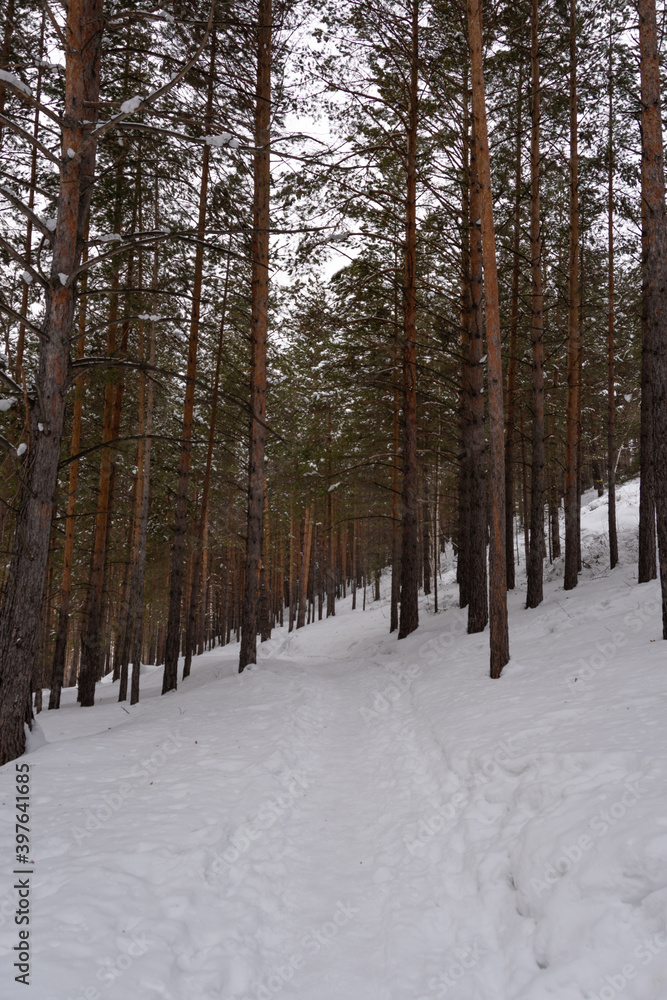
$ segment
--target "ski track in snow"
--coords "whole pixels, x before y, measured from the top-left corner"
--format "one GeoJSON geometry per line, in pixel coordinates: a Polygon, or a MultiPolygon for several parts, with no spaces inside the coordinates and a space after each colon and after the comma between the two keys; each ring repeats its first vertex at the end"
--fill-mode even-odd
{"type": "MultiPolygon", "coordinates": [[[[364,613],[351,610],[349,597],[338,603],[336,616],[289,634],[281,628],[262,646],[259,664],[238,677],[236,644],[195,657],[192,676],[173,694],[160,698],[161,667],[142,671],[142,702],[119,707],[114,685],[102,682],[95,709],[80,709],[67,689],[60,712],[44,712],[30,738],[32,875],[32,996],[42,1000],[426,1000],[667,1000],[667,763],[665,646],[661,643],[657,583],[636,585],[637,482],[618,489],[621,564],[611,575],[606,566],[606,499],[586,494],[582,514],[584,569],[575,592],[562,591],[562,561],[547,568],[544,605],[526,612],[524,577],[509,598],[511,661],[498,682],[488,680],[488,633],[467,636],[448,553],[440,583],[440,614],[429,613],[433,598],[421,598],[421,628],[400,643],[388,635],[388,576],[383,581],[383,599],[364,613]]],[[[12,888],[14,763],[0,769],[0,997],[27,995],[13,980],[16,893],[12,888]]]]}

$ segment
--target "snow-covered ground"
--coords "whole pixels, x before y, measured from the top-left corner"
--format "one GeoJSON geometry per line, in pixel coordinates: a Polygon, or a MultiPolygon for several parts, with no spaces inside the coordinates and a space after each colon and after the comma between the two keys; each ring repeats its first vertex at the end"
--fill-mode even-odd
{"type": "Polygon", "coordinates": [[[563,592],[560,567],[549,568],[543,606],[527,612],[522,585],[510,597],[511,661],[498,682],[488,679],[488,634],[467,636],[450,566],[442,573],[439,614],[422,611],[420,630],[401,642],[388,635],[387,601],[352,613],[349,598],[338,605],[336,617],[290,634],[279,630],[262,648],[260,664],[238,677],[236,645],[196,658],[192,676],[176,693],[160,698],[161,669],[146,670],[139,706],[117,705],[115,686],[101,684],[95,709],[80,709],[67,690],[62,710],[38,717],[46,740],[23,759],[31,765],[31,987],[14,983],[17,890],[13,889],[15,764],[0,769],[0,996],[56,1000],[416,1000],[665,1000],[667,996],[667,661],[661,634],[657,584],[636,585],[637,483],[619,489],[621,564],[610,574],[606,562],[606,500],[586,495],[582,521],[585,568],[576,591],[563,592]]]}

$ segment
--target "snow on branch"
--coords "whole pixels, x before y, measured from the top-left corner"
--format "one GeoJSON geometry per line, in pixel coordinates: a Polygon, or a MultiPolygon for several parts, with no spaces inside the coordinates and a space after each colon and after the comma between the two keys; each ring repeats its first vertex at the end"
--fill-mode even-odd
{"type": "Polygon", "coordinates": [[[32,98],[32,90],[28,85],[24,83],[13,73],[0,69],[0,82],[4,83],[15,90],[23,93],[32,98]]]}
{"type": "Polygon", "coordinates": [[[0,236],[0,246],[4,247],[10,257],[20,264],[24,271],[32,276],[32,279],[38,281],[42,286],[46,287],[47,283],[39,272],[29,265],[25,259],[4,237],[0,236]]]}
{"type": "MultiPolygon", "coordinates": [[[[30,88],[26,83],[22,83],[13,73],[9,73],[5,70],[0,70],[0,80],[6,87],[10,87],[17,95],[25,100],[35,108],[37,108],[60,127],[60,118],[57,114],[36,98],[30,88]]],[[[2,118],[4,123],[18,133],[19,128],[12,120],[2,118]]],[[[27,133],[20,129],[20,134],[27,138],[32,142],[36,142],[27,133]]],[[[45,154],[51,158],[54,155],[42,149],[45,154]]]]}

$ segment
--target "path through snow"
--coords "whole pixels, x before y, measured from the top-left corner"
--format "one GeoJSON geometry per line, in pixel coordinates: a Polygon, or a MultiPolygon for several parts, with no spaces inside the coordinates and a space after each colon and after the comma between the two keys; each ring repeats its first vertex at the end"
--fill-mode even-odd
{"type": "MultiPolygon", "coordinates": [[[[34,861],[31,935],[33,995],[38,1000],[425,1000],[667,1000],[667,808],[666,653],[660,635],[657,584],[635,584],[637,485],[631,482],[618,491],[623,563],[610,575],[605,567],[605,502],[588,495],[582,518],[587,568],[577,589],[565,595],[555,566],[541,608],[526,612],[522,588],[510,596],[511,661],[498,682],[487,678],[488,634],[467,636],[450,567],[442,574],[440,614],[429,613],[424,599],[420,630],[400,643],[389,636],[386,599],[363,613],[340,601],[336,617],[290,634],[281,629],[263,646],[259,666],[236,675],[236,645],[196,658],[192,676],[175,694],[160,698],[160,669],[145,670],[140,705],[120,707],[112,684],[103,683],[96,708],[83,711],[66,691],[62,710],[38,718],[47,742],[31,751],[34,861]]],[[[0,997],[29,995],[12,977],[16,894],[12,888],[14,764],[0,770],[0,997]]]]}

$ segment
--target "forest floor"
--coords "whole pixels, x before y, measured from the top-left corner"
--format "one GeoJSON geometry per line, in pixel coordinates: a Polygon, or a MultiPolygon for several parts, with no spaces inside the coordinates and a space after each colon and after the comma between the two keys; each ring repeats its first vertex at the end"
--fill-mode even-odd
{"type": "Polygon", "coordinates": [[[68,689],[60,712],[44,712],[31,739],[31,835],[33,867],[31,908],[32,993],[13,981],[14,913],[14,763],[0,768],[0,996],[56,1000],[422,1000],[665,1000],[667,993],[667,665],[661,634],[657,584],[636,585],[637,482],[619,488],[620,565],[610,574],[606,559],[606,499],[586,494],[582,516],[584,569],[576,591],[562,591],[562,565],[550,566],[543,605],[525,611],[523,577],[509,599],[511,660],[498,681],[488,679],[488,634],[467,636],[450,562],[442,573],[439,614],[424,597],[420,629],[401,643],[388,634],[387,598],[353,612],[350,597],[338,603],[335,617],[294,632],[279,630],[262,646],[260,663],[238,676],[236,644],[195,658],[192,676],[171,695],[160,698],[161,668],[146,668],[138,706],[118,705],[115,685],[100,684],[96,708],[80,709],[68,689]]]}

